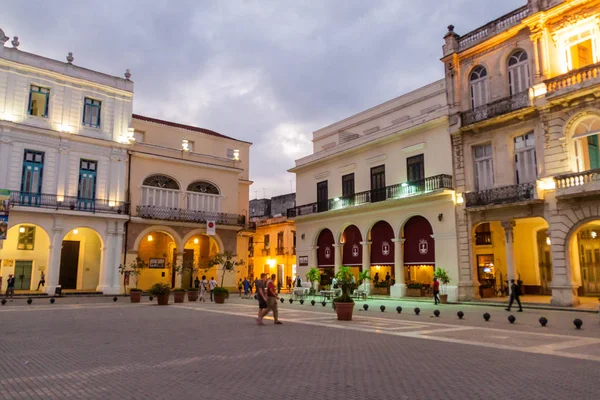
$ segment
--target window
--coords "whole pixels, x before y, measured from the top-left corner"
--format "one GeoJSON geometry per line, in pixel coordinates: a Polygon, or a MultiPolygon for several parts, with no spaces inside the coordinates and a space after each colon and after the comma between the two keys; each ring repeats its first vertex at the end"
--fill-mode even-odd
{"type": "Polygon", "coordinates": [[[91,200],[95,199],[96,173],[97,175],[97,161],[94,161],[82,159],[80,161],[79,183],[78,192],[78,199],[82,199],[91,200]]]}
{"type": "Polygon", "coordinates": [[[235,161],[239,161],[239,150],[237,149],[227,149],[227,158],[228,158],[235,161]]]}
{"type": "Polygon", "coordinates": [[[139,143],[143,143],[145,140],[145,132],[143,131],[134,130],[134,136],[135,142],[139,143]]]}
{"type": "Polygon", "coordinates": [[[514,138],[515,158],[515,168],[517,184],[535,182],[537,178],[536,151],[535,150],[535,138],[533,132],[514,138]]]}
{"type": "Polygon", "coordinates": [[[194,151],[194,143],[196,142],[188,140],[187,141],[187,151],[192,152],[194,151]]]}
{"type": "Polygon", "coordinates": [[[490,227],[490,223],[483,223],[478,225],[475,231],[476,246],[487,245],[492,245],[492,239],[490,227]]]}
{"type": "Polygon", "coordinates": [[[469,77],[471,103],[471,107],[474,108],[487,104],[487,72],[485,68],[481,66],[477,66],[471,73],[469,77]]]}
{"type": "Polygon", "coordinates": [[[90,98],[84,98],[83,126],[96,127],[96,128],[100,127],[101,111],[101,103],[99,100],[95,100],[90,98]]]}
{"type": "Polygon", "coordinates": [[[294,231],[292,231],[293,235],[293,246],[292,251],[293,253],[291,254],[295,255],[296,253],[296,232],[294,231]]]}
{"type": "Polygon", "coordinates": [[[355,193],[355,187],[354,174],[352,173],[353,174],[349,174],[342,176],[342,196],[345,197],[353,196],[355,193]]]}
{"type": "Polygon", "coordinates": [[[19,232],[17,250],[34,250],[36,226],[19,226],[19,232]]]}
{"type": "Polygon", "coordinates": [[[21,192],[36,194],[40,194],[42,187],[43,170],[44,160],[44,152],[29,150],[24,150],[24,156],[21,187],[21,192]]]}
{"type": "Polygon", "coordinates": [[[578,69],[593,64],[593,53],[592,40],[588,39],[571,46],[570,51],[571,69],[578,69]]]}
{"type": "Polygon", "coordinates": [[[284,233],[282,232],[278,232],[277,237],[277,255],[283,255],[284,251],[284,233]]]}
{"type": "Polygon", "coordinates": [[[187,189],[188,191],[192,192],[217,195],[219,194],[219,189],[214,185],[208,182],[202,181],[198,181],[190,184],[187,189]]]}
{"type": "Polygon", "coordinates": [[[421,181],[425,179],[424,168],[424,155],[420,154],[412,157],[407,158],[407,182],[414,182],[421,181]]]}
{"type": "Polygon", "coordinates": [[[385,165],[381,165],[376,167],[371,168],[371,202],[376,202],[380,201],[385,200],[385,186],[386,188],[385,179],[385,165]]]}
{"type": "Polygon", "coordinates": [[[39,87],[40,86],[31,85],[30,87],[29,104],[28,113],[33,116],[47,118],[48,116],[49,99],[50,89],[39,87]]]}
{"type": "Polygon", "coordinates": [[[475,180],[476,190],[480,191],[493,188],[494,176],[492,153],[492,145],[489,144],[474,146],[473,148],[474,164],[475,180]]]}
{"type": "Polygon", "coordinates": [[[511,96],[522,92],[529,89],[530,83],[529,67],[528,63],[527,54],[523,51],[518,51],[511,56],[508,61],[508,73],[510,94],[511,96]]]}
{"type": "Polygon", "coordinates": [[[328,211],[328,181],[317,182],[317,211],[320,212],[328,211]]]}
{"type": "Polygon", "coordinates": [[[584,119],[576,125],[573,135],[577,167],[578,172],[580,172],[595,169],[600,169],[600,156],[598,135],[600,134],[600,119],[596,116],[591,116],[584,119]]]}
{"type": "Polygon", "coordinates": [[[253,257],[254,255],[254,242],[253,237],[249,237],[248,248],[248,257],[253,257]]]}
{"type": "Polygon", "coordinates": [[[142,205],[175,208],[179,208],[179,184],[173,179],[164,175],[152,175],[143,180],[142,186],[142,205]]]}
{"type": "Polygon", "coordinates": [[[477,255],[478,279],[480,283],[494,283],[495,279],[494,254],[485,254],[483,255],[477,255]]]}
{"type": "Polygon", "coordinates": [[[266,234],[268,235],[264,235],[264,246],[265,248],[269,248],[270,246],[270,235],[266,234]]]}

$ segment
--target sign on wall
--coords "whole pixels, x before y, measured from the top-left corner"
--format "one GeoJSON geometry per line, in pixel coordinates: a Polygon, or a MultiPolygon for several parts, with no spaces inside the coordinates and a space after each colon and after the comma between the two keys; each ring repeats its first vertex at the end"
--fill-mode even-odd
{"type": "Polygon", "coordinates": [[[10,205],[10,194],[11,194],[10,190],[0,189],[0,240],[6,240],[7,236],[8,228],[8,221],[10,205]]]}
{"type": "Polygon", "coordinates": [[[0,240],[6,240],[7,236],[8,228],[8,215],[1,215],[0,213],[0,240]]]}
{"type": "Polygon", "coordinates": [[[214,221],[207,221],[207,226],[206,231],[207,235],[215,235],[216,233],[216,222],[214,221]]]}
{"type": "Polygon", "coordinates": [[[299,266],[308,266],[308,256],[298,256],[299,266]]]}
{"type": "Polygon", "coordinates": [[[150,258],[149,263],[149,268],[153,268],[160,269],[165,268],[165,259],[163,258],[150,258]]]}

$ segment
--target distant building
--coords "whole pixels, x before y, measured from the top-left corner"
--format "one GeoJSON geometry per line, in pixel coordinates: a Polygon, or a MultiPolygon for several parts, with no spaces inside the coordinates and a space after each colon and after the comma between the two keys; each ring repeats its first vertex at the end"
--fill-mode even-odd
{"type": "Polygon", "coordinates": [[[250,201],[250,207],[249,214],[250,218],[257,218],[269,216],[271,215],[271,199],[255,199],[250,201]]]}

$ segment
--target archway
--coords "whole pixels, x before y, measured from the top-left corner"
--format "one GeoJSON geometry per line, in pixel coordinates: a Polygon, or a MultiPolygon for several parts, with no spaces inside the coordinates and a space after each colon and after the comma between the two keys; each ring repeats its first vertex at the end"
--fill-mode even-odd
{"type": "MultiPolygon", "coordinates": [[[[177,256],[177,247],[175,239],[168,232],[156,230],[145,234],[139,241],[139,244],[137,257],[146,264],[147,268],[143,270],[138,279],[137,286],[141,289],[146,290],[156,283],[164,283],[173,286],[176,275],[172,269],[176,266],[177,256]]],[[[135,281],[129,281],[129,287],[135,287],[135,281]]]]}
{"type": "Polygon", "coordinates": [[[395,280],[394,271],[394,243],[392,239],[395,237],[393,228],[388,222],[381,220],[374,224],[370,230],[369,235],[371,243],[371,254],[370,258],[371,264],[371,275],[374,285],[373,294],[390,294],[389,289],[395,280]]]}
{"type": "Polygon", "coordinates": [[[580,283],[579,294],[583,296],[596,296],[600,295],[600,220],[594,220],[583,225],[572,235],[570,246],[570,258],[573,269],[573,281],[580,283]]]}
{"type": "Polygon", "coordinates": [[[334,258],[335,250],[334,246],[335,242],[333,233],[328,228],[322,230],[319,234],[317,241],[318,250],[317,251],[317,263],[318,267],[321,271],[321,285],[331,284],[333,278],[335,273],[335,263],[334,258]]]}
{"type": "Polygon", "coordinates": [[[205,274],[209,280],[212,276],[220,283],[218,266],[209,267],[208,263],[211,258],[220,251],[217,243],[213,237],[199,233],[190,236],[184,246],[181,264],[181,287],[188,288],[194,287],[194,282],[196,277],[201,277],[205,274]]]}
{"type": "Polygon", "coordinates": [[[42,274],[47,275],[49,248],[50,242],[48,234],[43,228],[36,224],[22,223],[10,227],[7,231],[6,240],[4,240],[0,252],[0,270],[2,281],[1,289],[3,294],[6,289],[9,274],[15,276],[15,289],[17,292],[21,290],[25,291],[34,290],[43,290],[44,286],[39,285],[42,274]]]}
{"type": "Polygon", "coordinates": [[[405,224],[403,228],[405,278],[407,282],[417,282],[423,284],[425,288],[429,288],[433,280],[433,276],[436,263],[435,256],[435,241],[433,237],[433,228],[427,219],[422,216],[413,216],[405,224]]]}
{"type": "Polygon", "coordinates": [[[62,290],[95,291],[99,284],[102,259],[102,248],[103,244],[100,236],[95,230],[84,227],[79,227],[70,231],[63,237],[61,253],[58,284],[61,286],[62,290]]]}
{"type": "Polygon", "coordinates": [[[362,235],[359,229],[356,225],[349,225],[343,232],[339,241],[343,244],[342,259],[342,263],[343,265],[351,268],[357,282],[359,281],[359,274],[362,270],[362,235]]]}

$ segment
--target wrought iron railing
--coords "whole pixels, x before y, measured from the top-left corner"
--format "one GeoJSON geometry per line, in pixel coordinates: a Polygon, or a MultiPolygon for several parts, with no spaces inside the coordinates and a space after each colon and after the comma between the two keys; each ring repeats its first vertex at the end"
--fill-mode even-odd
{"type": "Polygon", "coordinates": [[[561,175],[554,177],[555,184],[557,189],[567,188],[571,187],[580,186],[590,183],[595,182],[600,182],[600,169],[593,169],[586,171],[580,172],[561,175]]]}
{"type": "Polygon", "coordinates": [[[475,30],[464,35],[459,38],[459,50],[463,50],[483,40],[507,29],[517,24],[522,20],[529,15],[529,10],[527,6],[523,6],[475,30]]]}
{"type": "Polygon", "coordinates": [[[547,95],[550,95],[557,91],[574,86],[581,83],[595,79],[600,78],[600,63],[589,65],[555,77],[545,81],[547,91],[547,95]]]}
{"type": "Polygon", "coordinates": [[[536,195],[536,185],[533,183],[523,183],[525,184],[513,185],[475,192],[464,193],[465,203],[466,207],[474,207],[499,204],[512,203],[523,201],[534,200],[536,195]]]}
{"type": "Polygon", "coordinates": [[[206,223],[208,221],[215,221],[216,225],[246,226],[246,219],[244,215],[221,213],[185,209],[145,205],[136,206],[136,213],[139,218],[185,222],[206,223]]]}
{"type": "Polygon", "coordinates": [[[466,126],[474,123],[495,117],[524,108],[532,106],[532,102],[528,90],[527,90],[518,94],[501,99],[482,106],[477,107],[471,110],[461,113],[462,126],[466,126]]]}
{"type": "Polygon", "coordinates": [[[491,232],[476,232],[475,235],[475,239],[476,245],[491,245],[492,243],[492,237],[491,232]]]}
{"type": "Polygon", "coordinates": [[[393,199],[399,199],[441,190],[453,188],[452,176],[443,174],[421,180],[402,183],[389,186],[383,188],[370,190],[361,192],[348,196],[330,199],[323,201],[295,207],[287,210],[287,216],[290,218],[333,210],[337,210],[369,203],[373,203],[393,199]]]}
{"type": "Polygon", "coordinates": [[[270,248],[266,248],[262,249],[262,255],[265,256],[270,256],[270,248]]]}
{"type": "Polygon", "coordinates": [[[277,247],[276,250],[276,255],[284,255],[284,247],[277,247]]]}
{"type": "Polygon", "coordinates": [[[34,207],[58,210],[68,210],[94,213],[129,214],[129,204],[124,202],[117,202],[101,199],[90,199],[71,196],[58,196],[54,194],[19,192],[12,191],[10,199],[11,206],[17,206],[34,207]]]}

